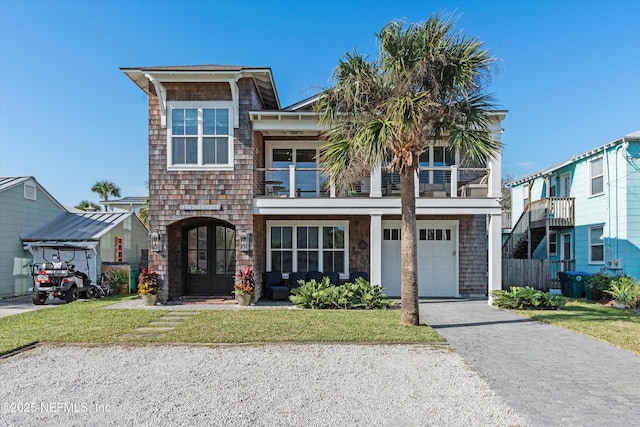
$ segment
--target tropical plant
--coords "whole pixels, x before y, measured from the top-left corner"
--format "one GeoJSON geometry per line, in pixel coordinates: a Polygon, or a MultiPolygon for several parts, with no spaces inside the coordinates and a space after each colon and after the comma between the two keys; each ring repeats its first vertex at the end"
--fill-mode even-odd
{"type": "Polygon", "coordinates": [[[103,286],[109,286],[113,293],[127,293],[129,284],[129,274],[126,269],[118,268],[120,269],[109,270],[105,271],[102,275],[101,281],[103,286]]]}
{"type": "Polygon", "coordinates": [[[524,310],[532,309],[543,310],[547,310],[556,309],[565,305],[568,299],[561,295],[552,295],[549,293],[538,290],[528,287],[510,287],[509,291],[501,290],[494,290],[489,293],[493,296],[492,304],[502,308],[524,310]]]}
{"type": "Polygon", "coordinates": [[[252,269],[248,266],[241,270],[240,270],[237,276],[237,280],[234,285],[234,290],[231,292],[236,295],[253,295],[255,288],[255,284],[254,273],[252,269]]]}
{"type": "Polygon", "coordinates": [[[84,211],[101,211],[101,207],[88,200],[82,200],[79,204],[75,206],[75,208],[84,211]]]}
{"type": "Polygon", "coordinates": [[[106,181],[98,181],[92,186],[91,191],[97,193],[99,196],[101,201],[107,201],[110,196],[116,197],[120,197],[120,189],[114,183],[104,180],[106,181]]]}
{"type": "Polygon", "coordinates": [[[149,215],[148,217],[149,211],[149,198],[147,197],[145,201],[145,206],[138,211],[138,216],[141,221],[145,226],[145,227],[149,228],[149,215]]]}
{"type": "Polygon", "coordinates": [[[591,288],[592,299],[596,301],[600,301],[604,295],[609,295],[608,291],[612,290],[611,289],[611,284],[615,277],[608,275],[604,273],[599,273],[592,276],[588,279],[588,287],[591,288]]]}
{"type": "Polygon", "coordinates": [[[640,286],[636,280],[628,276],[620,276],[617,280],[612,281],[610,290],[603,291],[611,295],[616,302],[622,305],[628,305],[631,307],[635,307],[640,300],[640,286]]]}
{"type": "Polygon", "coordinates": [[[380,164],[388,162],[390,171],[399,171],[400,180],[402,227],[401,255],[402,259],[401,322],[410,325],[419,325],[417,254],[414,179],[418,166],[419,155],[437,141],[463,154],[463,162],[470,164],[484,163],[499,152],[500,144],[492,140],[489,130],[490,112],[494,107],[491,97],[484,93],[494,61],[480,40],[463,36],[454,31],[454,20],[434,15],[424,23],[407,25],[400,22],[388,23],[376,36],[379,42],[378,59],[371,60],[357,53],[348,53],[339,61],[333,77],[333,86],[323,92],[315,106],[322,124],[328,129],[324,136],[326,142],[321,151],[321,159],[326,174],[339,188],[348,189],[350,184],[359,180],[380,164]]]}
{"type": "Polygon", "coordinates": [[[138,295],[155,295],[160,292],[158,278],[158,273],[151,268],[147,269],[143,268],[138,278],[138,295]]]}
{"type": "Polygon", "coordinates": [[[323,277],[321,281],[312,280],[304,283],[298,288],[292,289],[290,299],[295,305],[302,308],[319,309],[384,309],[392,307],[394,303],[388,299],[384,292],[384,288],[378,285],[372,285],[367,281],[361,278],[357,278],[354,282],[347,282],[340,286],[332,285],[327,277],[323,277]]]}

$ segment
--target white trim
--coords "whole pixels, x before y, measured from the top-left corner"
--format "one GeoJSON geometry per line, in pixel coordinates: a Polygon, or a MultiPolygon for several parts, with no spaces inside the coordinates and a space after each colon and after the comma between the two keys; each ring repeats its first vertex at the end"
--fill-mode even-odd
{"type": "MultiPolygon", "coordinates": [[[[271,227],[292,227],[292,272],[297,271],[297,258],[296,254],[297,248],[296,228],[299,226],[308,227],[318,227],[318,249],[319,257],[318,262],[320,271],[325,271],[322,267],[322,256],[323,252],[322,237],[322,228],[326,226],[332,227],[339,226],[344,227],[344,271],[339,273],[342,279],[348,278],[349,272],[349,220],[320,220],[289,221],[277,220],[270,220],[266,222],[266,240],[265,244],[266,254],[266,271],[272,271],[271,258],[271,227]]],[[[283,272],[283,277],[288,278],[288,273],[283,272]]]]}
{"type": "Polygon", "coordinates": [[[599,225],[589,226],[588,229],[588,234],[587,238],[588,244],[588,264],[593,265],[604,265],[605,261],[605,252],[604,235],[605,227],[603,223],[599,225]],[[602,242],[597,244],[591,241],[591,232],[595,229],[602,229],[602,242]],[[595,246],[602,246],[602,260],[593,260],[592,248],[595,246]]]}
{"type": "Polygon", "coordinates": [[[588,160],[588,172],[589,176],[588,187],[588,192],[589,196],[596,196],[604,194],[604,156],[598,156],[588,160]],[[597,178],[602,178],[602,191],[595,193],[593,191],[593,180],[597,178]],[[602,170],[600,175],[592,175],[592,166],[594,162],[599,161],[597,160],[601,161],[601,168],[602,170]]]}
{"type": "Polygon", "coordinates": [[[176,170],[180,171],[197,170],[234,170],[234,129],[232,125],[235,119],[234,108],[234,103],[231,101],[169,101],[167,104],[167,140],[166,144],[167,154],[167,170],[176,170]],[[202,146],[202,109],[226,109],[229,113],[229,128],[228,143],[227,147],[228,151],[228,163],[212,165],[211,164],[203,165],[202,160],[203,151],[202,146]],[[197,133],[198,145],[197,164],[184,164],[172,165],[172,124],[171,120],[172,116],[171,110],[174,108],[198,109],[198,135],[197,133]]]}

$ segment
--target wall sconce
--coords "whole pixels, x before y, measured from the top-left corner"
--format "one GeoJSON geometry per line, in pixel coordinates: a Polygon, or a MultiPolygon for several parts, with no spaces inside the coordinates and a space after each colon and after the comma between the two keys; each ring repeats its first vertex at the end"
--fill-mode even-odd
{"type": "Polygon", "coordinates": [[[150,234],[151,244],[151,251],[156,252],[160,252],[161,248],[161,237],[159,232],[158,231],[154,231],[150,234]]]}
{"type": "Polygon", "coordinates": [[[251,249],[251,234],[240,234],[240,251],[245,252],[249,252],[251,249]]]}
{"type": "Polygon", "coordinates": [[[360,240],[358,244],[358,247],[362,250],[366,249],[368,247],[368,243],[364,240],[360,240]]]}

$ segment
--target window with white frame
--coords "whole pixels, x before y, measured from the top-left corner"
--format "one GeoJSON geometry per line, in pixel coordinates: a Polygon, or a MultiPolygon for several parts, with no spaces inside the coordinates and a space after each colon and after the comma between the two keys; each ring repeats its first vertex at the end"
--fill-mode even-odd
{"type": "Polygon", "coordinates": [[[348,274],[348,255],[347,251],[348,231],[347,222],[337,221],[331,221],[322,223],[302,222],[293,225],[289,222],[286,223],[276,221],[268,223],[267,268],[271,271],[279,271],[284,273],[314,271],[335,271],[342,274],[348,274]]]}
{"type": "Polygon", "coordinates": [[[594,159],[589,162],[590,182],[590,195],[595,195],[603,193],[604,189],[603,184],[604,184],[603,165],[603,157],[598,158],[594,159]]]}
{"type": "Polygon", "coordinates": [[[228,169],[233,167],[233,111],[231,102],[171,102],[168,106],[168,123],[167,127],[168,141],[168,169],[228,169]]]}
{"type": "Polygon", "coordinates": [[[598,226],[594,227],[589,227],[589,262],[599,264],[604,263],[604,226],[598,226]]]}

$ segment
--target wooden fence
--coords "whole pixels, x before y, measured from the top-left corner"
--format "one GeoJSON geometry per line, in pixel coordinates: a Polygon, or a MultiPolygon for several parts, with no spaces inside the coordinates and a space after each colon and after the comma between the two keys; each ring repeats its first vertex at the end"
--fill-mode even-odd
{"type": "Polygon", "coordinates": [[[560,284],[558,278],[558,271],[569,271],[575,269],[575,260],[551,261],[544,259],[502,259],[502,289],[507,290],[512,286],[527,286],[545,291],[549,289],[560,288],[560,284]]]}

